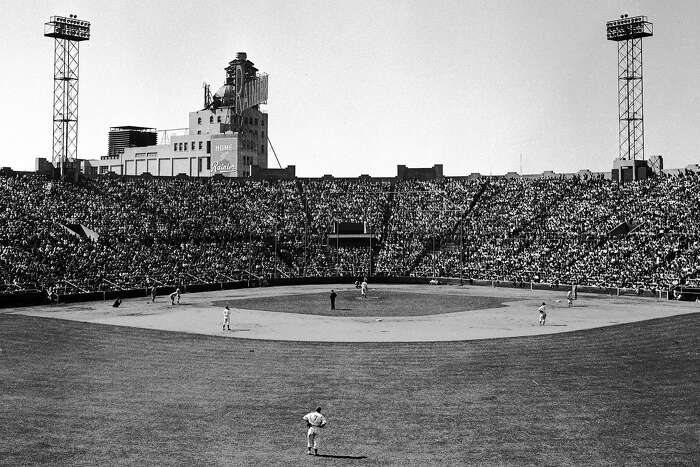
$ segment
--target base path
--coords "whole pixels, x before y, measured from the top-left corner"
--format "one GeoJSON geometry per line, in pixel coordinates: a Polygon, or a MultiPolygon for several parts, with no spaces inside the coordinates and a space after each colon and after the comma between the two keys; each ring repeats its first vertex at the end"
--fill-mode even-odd
{"type": "Polygon", "coordinates": [[[458,300],[468,301],[471,296],[491,296],[505,299],[500,307],[420,316],[360,317],[326,316],[235,308],[237,300],[259,297],[308,295],[326,293],[333,287],[337,292],[355,290],[344,283],[319,286],[292,286],[231,290],[182,295],[181,304],[172,306],[166,296],[160,296],[154,305],[148,298],[125,299],[120,308],[113,308],[110,301],[8,309],[3,312],[95,323],[201,334],[234,338],[272,340],[334,342],[404,342],[455,341],[559,333],[698,312],[700,304],[633,297],[612,297],[581,293],[572,308],[567,307],[565,294],[558,292],[473,286],[371,285],[370,294],[381,295],[382,291],[429,294],[452,295],[458,300]],[[229,303],[231,308],[231,331],[222,331],[222,303],[229,303]],[[545,326],[539,326],[537,308],[543,301],[547,303],[547,321],[545,326]]]}

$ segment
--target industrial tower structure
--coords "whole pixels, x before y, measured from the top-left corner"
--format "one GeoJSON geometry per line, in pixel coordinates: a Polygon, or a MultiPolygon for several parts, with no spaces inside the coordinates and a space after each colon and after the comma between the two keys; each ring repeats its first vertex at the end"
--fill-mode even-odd
{"type": "Polygon", "coordinates": [[[45,23],[44,36],[54,38],[54,84],[53,107],[53,136],[52,163],[54,167],[59,166],[63,178],[68,161],[77,161],[78,119],[78,87],[79,65],[79,42],[89,40],[90,32],[90,22],[77,19],[77,16],[71,14],[68,18],[59,16],[52,16],[49,22],[45,23]]]}
{"type": "MultiPolygon", "coordinates": [[[[619,123],[619,159],[635,161],[644,159],[643,91],[642,70],[642,38],[653,36],[653,24],[647,20],[647,16],[638,16],[630,18],[625,13],[621,18],[606,22],[607,40],[618,42],[618,101],[619,123]]],[[[634,179],[638,170],[633,169],[634,179]]]]}

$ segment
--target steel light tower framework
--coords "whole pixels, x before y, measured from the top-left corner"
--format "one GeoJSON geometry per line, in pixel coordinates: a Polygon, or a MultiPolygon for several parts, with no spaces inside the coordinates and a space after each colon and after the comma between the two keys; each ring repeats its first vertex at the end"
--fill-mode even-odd
{"type": "Polygon", "coordinates": [[[653,24],[647,20],[646,16],[629,17],[625,14],[619,19],[606,22],[607,40],[614,41],[618,43],[618,102],[619,124],[619,158],[629,160],[644,159],[643,89],[642,68],[642,38],[653,36],[653,24]]]}
{"type": "Polygon", "coordinates": [[[53,138],[52,161],[54,166],[59,166],[63,177],[66,164],[77,159],[78,124],[78,88],[79,66],[79,42],[89,40],[90,33],[90,22],[83,20],[79,20],[74,14],[68,17],[52,16],[44,26],[44,36],[54,38],[54,84],[53,107],[53,138]]]}

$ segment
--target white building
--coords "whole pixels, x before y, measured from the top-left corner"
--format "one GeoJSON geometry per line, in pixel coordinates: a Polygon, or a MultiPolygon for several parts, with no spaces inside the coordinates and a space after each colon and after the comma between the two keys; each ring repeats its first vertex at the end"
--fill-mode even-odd
{"type": "Polygon", "coordinates": [[[267,74],[259,74],[253,63],[247,60],[246,54],[241,52],[226,68],[226,82],[212,97],[205,89],[205,108],[189,113],[188,133],[169,137],[164,144],[125,148],[119,158],[109,157],[100,161],[98,171],[102,174],[112,172],[122,175],[137,175],[149,173],[155,176],[174,176],[183,174],[194,177],[209,177],[218,174],[229,177],[250,177],[253,165],[265,170],[268,166],[267,142],[268,138],[268,115],[260,110],[260,105],[267,102],[267,74]]]}

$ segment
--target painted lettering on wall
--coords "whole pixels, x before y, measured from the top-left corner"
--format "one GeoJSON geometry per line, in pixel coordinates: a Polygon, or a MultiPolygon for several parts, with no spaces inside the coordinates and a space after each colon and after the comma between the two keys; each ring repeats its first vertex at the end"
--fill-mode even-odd
{"type": "Polygon", "coordinates": [[[211,173],[222,173],[235,172],[237,167],[226,160],[222,160],[220,161],[216,161],[212,162],[211,167],[211,173]]]}

